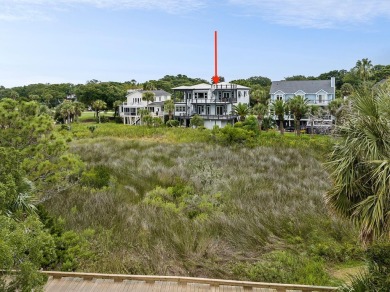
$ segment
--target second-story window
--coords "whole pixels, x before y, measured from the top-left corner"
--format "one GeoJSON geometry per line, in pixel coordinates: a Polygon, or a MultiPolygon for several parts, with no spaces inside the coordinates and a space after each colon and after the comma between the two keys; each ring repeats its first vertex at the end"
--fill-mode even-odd
{"type": "Polygon", "coordinates": [[[276,100],[283,100],[283,96],[279,94],[277,95],[276,96],[276,100]]]}
{"type": "Polygon", "coordinates": [[[185,112],[186,108],[185,110],[185,106],[176,106],[176,112],[185,112]]]}

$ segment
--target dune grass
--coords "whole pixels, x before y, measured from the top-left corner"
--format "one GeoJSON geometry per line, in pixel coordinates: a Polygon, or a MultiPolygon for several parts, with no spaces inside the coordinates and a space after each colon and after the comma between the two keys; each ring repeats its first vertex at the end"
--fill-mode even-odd
{"type": "Polygon", "coordinates": [[[80,231],[90,228],[95,230],[94,238],[89,242],[97,260],[79,266],[85,271],[98,272],[195,276],[232,279],[325,285],[337,284],[326,267],[360,257],[360,249],[355,241],[356,231],[349,223],[333,217],[326,210],[322,196],[329,187],[329,178],[323,166],[314,156],[322,157],[329,144],[329,138],[309,136],[302,138],[286,135],[282,138],[276,133],[263,133],[259,138],[257,147],[227,147],[205,142],[209,140],[211,132],[207,130],[135,127],[112,124],[101,124],[93,136],[82,123],[71,128],[75,138],[71,145],[71,151],[79,155],[87,166],[89,177],[83,184],[63,193],[54,200],[47,202],[46,206],[51,214],[64,218],[67,228],[80,231]],[[103,168],[107,168],[109,175],[106,185],[102,187],[99,172],[103,168]]]}

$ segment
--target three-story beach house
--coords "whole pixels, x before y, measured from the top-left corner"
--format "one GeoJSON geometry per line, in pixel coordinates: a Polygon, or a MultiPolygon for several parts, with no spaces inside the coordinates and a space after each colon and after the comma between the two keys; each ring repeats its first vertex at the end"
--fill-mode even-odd
{"type": "MultiPolygon", "coordinates": [[[[298,94],[308,100],[308,105],[318,105],[322,110],[323,114],[321,117],[317,117],[315,121],[315,127],[329,127],[332,123],[333,118],[327,110],[327,107],[331,101],[335,99],[335,92],[336,88],[335,83],[335,78],[333,76],[328,80],[311,80],[289,81],[273,81],[270,90],[270,97],[271,103],[277,100],[282,100],[286,102],[298,94]]],[[[287,112],[284,119],[285,121],[285,127],[293,126],[293,115],[287,112]]],[[[301,126],[306,127],[309,119],[308,117],[301,120],[301,126]]],[[[277,120],[277,116],[274,116],[275,120],[277,120]]]]}
{"type": "Polygon", "coordinates": [[[243,86],[226,82],[221,82],[219,83],[210,85],[205,83],[191,86],[180,86],[172,89],[176,93],[180,96],[182,100],[178,102],[175,102],[175,108],[174,117],[180,121],[182,125],[189,126],[191,117],[196,114],[204,118],[204,127],[211,129],[216,125],[220,127],[224,127],[228,124],[233,124],[238,117],[234,114],[234,106],[240,103],[247,104],[249,105],[249,92],[250,88],[243,86]]]}
{"type": "Polygon", "coordinates": [[[127,90],[127,101],[122,104],[119,109],[119,113],[123,120],[124,124],[136,125],[141,123],[141,116],[140,109],[147,109],[152,117],[160,117],[163,121],[164,115],[169,114],[164,112],[164,102],[171,99],[171,94],[163,90],[127,90]],[[154,93],[154,99],[151,103],[142,99],[143,94],[148,91],[154,93]]]}

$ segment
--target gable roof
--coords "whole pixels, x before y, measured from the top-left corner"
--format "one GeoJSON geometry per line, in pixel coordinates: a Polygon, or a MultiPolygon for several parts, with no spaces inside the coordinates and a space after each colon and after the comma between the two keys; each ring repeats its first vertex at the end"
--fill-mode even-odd
{"type": "Polygon", "coordinates": [[[306,93],[316,93],[323,90],[329,93],[334,93],[335,88],[331,87],[331,80],[301,80],[299,81],[273,81],[270,90],[270,94],[273,94],[279,90],[285,93],[295,93],[300,90],[306,93]]]}
{"type": "Polygon", "coordinates": [[[136,92],[138,92],[142,94],[145,92],[153,92],[156,97],[163,96],[170,96],[171,94],[163,90],[128,90],[127,93],[127,95],[130,95],[136,92]]]}

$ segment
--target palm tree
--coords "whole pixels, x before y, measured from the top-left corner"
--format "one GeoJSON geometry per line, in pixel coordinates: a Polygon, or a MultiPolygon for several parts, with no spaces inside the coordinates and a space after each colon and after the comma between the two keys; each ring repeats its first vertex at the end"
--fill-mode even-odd
{"type": "Polygon", "coordinates": [[[139,108],[137,111],[137,113],[140,117],[140,122],[142,125],[146,116],[150,116],[150,111],[148,109],[144,108],[139,108]]]}
{"type": "Polygon", "coordinates": [[[267,105],[269,102],[270,95],[268,94],[269,90],[268,91],[262,88],[256,88],[255,90],[251,91],[250,95],[251,103],[252,105],[252,102],[257,103],[261,103],[267,105]]]}
{"type": "Polygon", "coordinates": [[[308,107],[308,113],[310,121],[311,129],[310,134],[313,135],[314,127],[314,122],[317,117],[318,119],[318,115],[319,117],[321,113],[322,112],[320,107],[316,105],[312,105],[308,107]]]}
{"type": "Polygon", "coordinates": [[[365,82],[368,78],[372,76],[373,72],[373,66],[370,60],[366,59],[368,58],[363,58],[362,60],[358,60],[356,63],[355,70],[360,78],[365,82]]]}
{"type": "Polygon", "coordinates": [[[351,105],[351,112],[343,125],[336,128],[342,139],[334,147],[330,157],[329,167],[331,171],[331,177],[334,184],[325,197],[327,205],[338,214],[351,220],[359,226],[360,232],[360,238],[363,243],[370,243],[374,240],[383,237],[390,238],[390,118],[387,114],[390,97],[388,93],[382,92],[375,94],[364,92],[363,94],[355,93],[354,101],[351,105]]]}
{"type": "Polygon", "coordinates": [[[172,118],[172,113],[174,112],[175,106],[173,100],[168,100],[164,102],[164,111],[168,112],[169,118],[170,121],[172,118]]]}
{"type": "Polygon", "coordinates": [[[308,100],[300,95],[297,95],[288,101],[288,107],[291,113],[293,113],[294,117],[295,130],[298,136],[300,135],[300,122],[302,118],[308,111],[308,100]]]}
{"type": "Polygon", "coordinates": [[[233,106],[233,113],[238,116],[240,121],[244,121],[246,116],[249,114],[249,108],[247,104],[242,103],[238,103],[238,104],[233,106]]]}
{"type": "Polygon", "coordinates": [[[282,100],[275,100],[271,105],[271,109],[278,118],[279,122],[279,126],[280,134],[283,135],[284,135],[284,125],[283,127],[284,120],[284,116],[287,110],[287,108],[286,103],[282,100]]]}
{"type": "Polygon", "coordinates": [[[98,118],[100,124],[100,117],[99,112],[102,110],[106,109],[107,107],[106,103],[104,101],[100,100],[95,100],[92,105],[92,108],[95,110],[96,114],[97,119],[98,118]]]}
{"type": "Polygon", "coordinates": [[[147,106],[149,102],[153,102],[155,98],[155,94],[154,93],[150,91],[147,91],[143,93],[142,96],[142,100],[147,102],[147,106]]]}
{"type": "Polygon", "coordinates": [[[349,97],[353,92],[354,90],[353,86],[349,83],[344,83],[341,87],[340,89],[342,94],[343,98],[349,97]]]}
{"type": "Polygon", "coordinates": [[[340,121],[344,107],[344,103],[342,99],[341,98],[337,98],[333,100],[328,104],[328,109],[331,115],[334,116],[335,120],[335,124],[337,125],[340,121]]]}
{"type": "Polygon", "coordinates": [[[80,117],[82,113],[85,109],[85,105],[83,103],[76,101],[74,103],[73,101],[74,111],[75,121],[79,120],[78,119],[78,117],[80,117]]]}
{"type": "Polygon", "coordinates": [[[59,107],[59,112],[64,121],[64,123],[70,124],[71,122],[71,117],[73,114],[74,116],[75,108],[72,102],[65,100],[59,107]]]}
{"type": "Polygon", "coordinates": [[[259,130],[261,133],[262,123],[263,119],[266,114],[267,114],[268,110],[268,106],[262,103],[258,103],[252,108],[251,113],[257,116],[259,130]]]}
{"type": "Polygon", "coordinates": [[[122,104],[123,102],[121,100],[117,100],[113,103],[114,111],[114,117],[117,117],[119,114],[119,108],[122,104]]]}

